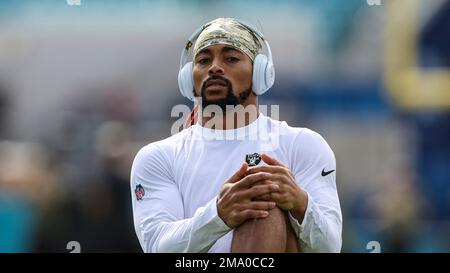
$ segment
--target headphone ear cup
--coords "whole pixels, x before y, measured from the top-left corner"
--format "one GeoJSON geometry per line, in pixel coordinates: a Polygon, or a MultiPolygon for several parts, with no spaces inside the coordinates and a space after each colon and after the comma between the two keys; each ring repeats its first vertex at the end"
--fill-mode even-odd
{"type": "Polygon", "coordinates": [[[192,62],[187,62],[179,72],[178,77],[178,84],[181,94],[185,97],[193,101],[195,97],[193,92],[194,88],[194,86],[192,76],[192,62]]]}
{"type": "Polygon", "coordinates": [[[266,59],[264,55],[258,54],[255,58],[253,64],[252,88],[257,95],[258,95],[262,94],[262,90],[263,90],[265,71],[264,73],[265,68],[265,64],[267,61],[267,57],[266,59]]]}
{"type": "Polygon", "coordinates": [[[255,58],[253,65],[252,89],[257,95],[261,95],[267,91],[273,84],[274,77],[270,77],[271,82],[268,82],[268,75],[274,75],[273,72],[273,65],[269,65],[269,63],[267,56],[266,56],[262,54],[258,54],[255,58]],[[271,68],[270,73],[267,73],[267,70],[268,66],[272,67],[271,68]]]}
{"type": "Polygon", "coordinates": [[[272,87],[274,83],[275,79],[275,71],[273,63],[270,61],[268,61],[267,66],[265,71],[265,75],[266,91],[272,87]]]}

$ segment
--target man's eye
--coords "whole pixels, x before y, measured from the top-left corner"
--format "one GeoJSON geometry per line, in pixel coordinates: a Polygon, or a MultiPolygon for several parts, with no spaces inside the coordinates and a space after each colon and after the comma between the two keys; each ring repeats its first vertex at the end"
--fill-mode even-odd
{"type": "Polygon", "coordinates": [[[209,60],[208,58],[202,58],[198,60],[197,59],[197,63],[202,64],[206,64],[210,61],[209,60]]]}
{"type": "Polygon", "coordinates": [[[239,61],[239,59],[235,57],[228,57],[225,59],[229,62],[234,63],[239,61]]]}

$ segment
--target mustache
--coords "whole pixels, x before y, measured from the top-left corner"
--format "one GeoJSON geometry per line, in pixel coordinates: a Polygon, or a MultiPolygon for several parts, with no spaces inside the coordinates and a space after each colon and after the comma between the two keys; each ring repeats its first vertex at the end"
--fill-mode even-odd
{"type": "Polygon", "coordinates": [[[218,84],[229,87],[231,86],[231,81],[221,76],[215,75],[214,76],[210,76],[208,79],[203,82],[202,86],[202,90],[213,84],[218,84]]]}

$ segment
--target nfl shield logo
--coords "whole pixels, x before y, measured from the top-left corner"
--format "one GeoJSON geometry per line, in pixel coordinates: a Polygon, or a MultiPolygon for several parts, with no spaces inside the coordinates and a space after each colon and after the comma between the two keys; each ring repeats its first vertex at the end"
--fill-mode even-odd
{"type": "Polygon", "coordinates": [[[137,200],[141,200],[145,194],[145,191],[141,184],[138,184],[135,189],[135,193],[137,200]]]}
{"type": "Polygon", "coordinates": [[[258,165],[260,163],[261,159],[260,155],[257,153],[253,153],[255,154],[247,154],[245,159],[247,163],[250,167],[258,165]]]}

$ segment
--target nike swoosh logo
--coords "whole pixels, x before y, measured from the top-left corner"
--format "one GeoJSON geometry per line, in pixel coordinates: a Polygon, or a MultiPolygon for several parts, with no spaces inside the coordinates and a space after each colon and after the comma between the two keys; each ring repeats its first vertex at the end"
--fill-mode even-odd
{"type": "Polygon", "coordinates": [[[335,171],[336,170],[333,170],[325,172],[325,170],[323,169],[321,174],[322,176],[326,176],[335,171]]]}

